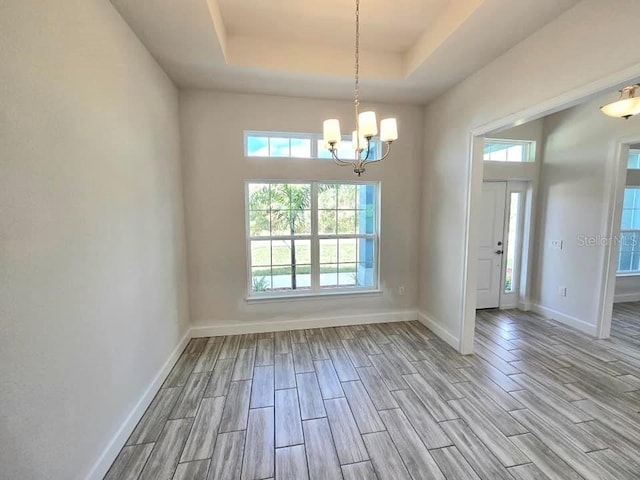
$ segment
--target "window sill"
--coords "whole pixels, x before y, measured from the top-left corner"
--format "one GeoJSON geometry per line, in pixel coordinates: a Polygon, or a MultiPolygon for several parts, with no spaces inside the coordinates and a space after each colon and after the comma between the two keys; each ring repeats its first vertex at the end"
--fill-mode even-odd
{"type": "Polygon", "coordinates": [[[250,296],[246,297],[246,303],[253,303],[286,302],[300,300],[315,300],[336,297],[342,298],[347,297],[374,296],[378,296],[382,294],[383,290],[375,289],[377,290],[347,291],[326,292],[318,293],[310,293],[286,295],[276,295],[250,296]]]}
{"type": "Polygon", "coordinates": [[[486,164],[497,165],[506,165],[504,164],[513,165],[531,165],[536,163],[535,160],[513,161],[504,161],[488,160],[484,160],[482,161],[486,164]]]}
{"type": "Polygon", "coordinates": [[[616,273],[616,277],[622,278],[631,277],[640,277],[640,272],[622,272],[620,273],[616,273]]]}

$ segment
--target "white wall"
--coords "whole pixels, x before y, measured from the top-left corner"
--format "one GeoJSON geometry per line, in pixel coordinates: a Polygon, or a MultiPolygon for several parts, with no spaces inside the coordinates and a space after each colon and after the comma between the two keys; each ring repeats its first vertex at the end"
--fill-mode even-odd
{"type": "Polygon", "coordinates": [[[602,114],[599,109],[603,102],[602,98],[545,118],[545,143],[541,175],[539,236],[537,246],[533,297],[543,312],[593,334],[597,325],[599,290],[602,264],[607,253],[603,242],[597,240],[606,236],[607,203],[606,198],[609,179],[607,165],[616,141],[634,134],[640,134],[640,118],[633,118],[627,121],[608,117],[602,114]],[[563,240],[563,247],[560,251],[551,247],[551,240],[563,240]],[[557,289],[561,286],[567,287],[567,297],[560,296],[557,289]]]}
{"type": "Polygon", "coordinates": [[[638,38],[637,24],[640,19],[640,3],[636,0],[621,0],[614,2],[584,0],[573,8],[430,104],[426,110],[421,241],[420,310],[431,318],[435,330],[444,336],[463,341],[459,346],[461,351],[470,352],[472,347],[475,301],[475,265],[476,225],[467,218],[473,218],[481,191],[482,171],[481,161],[470,168],[471,141],[470,134],[473,129],[507,117],[517,120],[521,111],[523,122],[554,107],[554,99],[563,95],[568,102],[576,88],[587,88],[614,73],[631,77],[640,73],[640,52],[634,39],[638,38]],[[473,284],[473,288],[466,290],[467,283],[473,284]],[[473,189],[468,188],[472,178],[473,189]],[[626,32],[624,38],[618,32],[626,32]]]}
{"type": "Polygon", "coordinates": [[[107,0],[68,0],[60,3],[41,0],[11,0],[0,3],[0,374],[0,476],[4,479],[83,479],[182,338],[188,326],[177,91],[107,0]]]}
{"type": "Polygon", "coordinates": [[[363,108],[374,108],[380,117],[397,116],[400,136],[388,159],[367,169],[361,180],[381,180],[382,201],[381,208],[381,295],[301,299],[287,301],[247,303],[247,255],[245,237],[245,214],[244,181],[253,179],[357,180],[351,168],[337,166],[330,160],[244,158],[243,130],[260,130],[306,132],[320,132],[324,118],[339,118],[346,132],[354,122],[351,102],[302,99],[270,96],[231,94],[192,90],[180,92],[181,123],[184,152],[185,202],[189,259],[190,315],[195,326],[243,325],[287,320],[398,312],[416,309],[420,172],[423,126],[421,108],[408,106],[363,104],[363,108]],[[406,295],[400,296],[397,289],[401,285],[406,286],[406,295]]]}

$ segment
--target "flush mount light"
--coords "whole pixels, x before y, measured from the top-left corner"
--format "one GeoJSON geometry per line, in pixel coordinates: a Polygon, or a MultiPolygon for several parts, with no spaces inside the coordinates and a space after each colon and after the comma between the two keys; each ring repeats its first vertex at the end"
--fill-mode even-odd
{"type": "Polygon", "coordinates": [[[347,160],[338,158],[338,150],[341,137],[339,120],[335,119],[324,120],[323,127],[324,144],[331,154],[337,165],[353,167],[355,173],[359,176],[364,173],[366,164],[380,161],[386,158],[389,154],[391,143],[398,138],[396,118],[383,119],[380,123],[380,140],[387,144],[386,152],[379,158],[370,158],[372,152],[371,141],[378,133],[378,128],[375,111],[359,112],[359,0],[356,0],[355,23],[355,86],[354,100],[355,112],[355,129],[352,134],[352,146],[355,151],[354,160],[347,160]]]}
{"type": "Polygon", "coordinates": [[[601,107],[601,111],[608,116],[627,119],[635,115],[640,113],[640,97],[636,97],[636,91],[640,89],[640,84],[627,86],[620,91],[620,98],[616,101],[601,107]]]}

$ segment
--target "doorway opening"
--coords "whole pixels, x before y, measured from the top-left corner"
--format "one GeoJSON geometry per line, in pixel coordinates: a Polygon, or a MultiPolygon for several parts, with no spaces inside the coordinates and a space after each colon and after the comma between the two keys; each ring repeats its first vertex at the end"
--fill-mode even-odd
{"type": "Polygon", "coordinates": [[[631,145],[629,149],[622,204],[622,212],[619,233],[616,237],[618,248],[618,255],[616,279],[614,303],[636,302],[640,301],[640,144],[631,145]]]}
{"type": "Polygon", "coordinates": [[[603,283],[601,308],[599,312],[599,323],[596,333],[599,339],[610,337],[615,302],[635,301],[625,296],[629,294],[640,299],[640,251],[638,242],[640,231],[634,228],[637,223],[640,229],[640,216],[636,222],[635,207],[636,192],[640,187],[640,135],[621,139],[614,146],[615,181],[610,193],[608,225],[611,238],[616,240],[611,243],[603,272],[603,283]]]}
{"type": "MultiPolygon", "coordinates": [[[[544,291],[537,287],[533,288],[533,297],[529,297],[531,271],[535,271],[535,279],[546,278],[540,274],[541,263],[537,260],[531,268],[527,268],[531,255],[526,262],[527,249],[533,251],[535,241],[536,259],[545,258],[545,268],[554,263],[556,257],[565,261],[583,246],[579,244],[581,238],[588,237],[612,239],[619,233],[628,148],[638,143],[640,139],[625,137],[621,134],[605,142],[606,151],[597,155],[599,166],[592,171],[599,171],[596,175],[583,169],[581,177],[571,176],[571,169],[553,166],[547,168],[547,174],[555,176],[546,185],[557,198],[577,185],[576,179],[592,178],[599,179],[603,191],[598,191],[599,199],[583,202],[583,212],[589,204],[598,215],[598,225],[591,224],[590,229],[559,236],[544,229],[550,226],[548,217],[545,224],[541,219],[533,218],[532,224],[537,225],[535,235],[522,229],[523,246],[519,262],[520,272],[515,274],[519,285],[512,281],[512,287],[520,296],[517,307],[523,309],[544,310],[540,295],[550,299],[556,306],[568,305],[576,311],[583,311],[589,303],[589,324],[580,321],[584,316],[572,317],[568,315],[558,318],[541,314],[603,339],[609,336],[618,262],[618,245],[613,242],[605,242],[593,248],[594,255],[589,267],[578,263],[570,282],[576,282],[581,289],[579,295],[569,287],[568,294],[563,280],[555,278],[545,284],[544,291]],[[595,277],[580,276],[580,271],[587,268],[595,277]],[[585,283],[589,283],[590,294],[585,293],[585,283]],[[559,178],[563,183],[555,182],[559,178]]],[[[462,353],[473,353],[473,346],[476,308],[483,304],[478,301],[480,281],[478,254],[483,227],[481,200],[486,180],[505,180],[486,176],[488,166],[483,157],[485,136],[514,125],[521,125],[589,102],[595,104],[608,89],[604,81],[598,85],[587,86],[580,92],[574,92],[569,96],[551,101],[545,105],[478,128],[471,132],[472,161],[469,193],[467,254],[460,347],[462,353]]],[[[557,214],[551,227],[556,231],[566,231],[581,219],[577,216],[561,218],[557,214]]],[[[541,203],[544,199],[535,183],[525,188],[529,192],[533,191],[534,200],[526,209],[549,207],[541,203]],[[539,193],[541,201],[535,198],[539,193]]],[[[583,124],[584,116],[570,114],[562,120],[573,127],[583,124]]],[[[503,288],[507,286],[506,262],[503,257],[500,268],[504,268],[503,288]]],[[[565,142],[555,147],[573,146],[576,142],[565,142]]],[[[592,104],[587,112],[599,112],[592,104]]],[[[545,153],[549,137],[545,129],[545,153]]],[[[584,249],[576,257],[586,256],[588,251],[584,249]]],[[[582,193],[578,192],[573,198],[580,201],[582,193]]],[[[553,310],[548,307],[547,312],[557,313],[560,309],[553,310]]],[[[555,273],[563,272],[559,265],[555,273]]],[[[570,161],[570,155],[562,160],[570,161]]]]}

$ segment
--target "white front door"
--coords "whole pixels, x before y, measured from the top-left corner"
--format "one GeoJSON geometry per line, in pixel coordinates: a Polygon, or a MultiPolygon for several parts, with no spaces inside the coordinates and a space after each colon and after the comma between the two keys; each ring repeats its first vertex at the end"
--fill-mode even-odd
{"type": "Polygon", "coordinates": [[[479,236],[480,244],[478,262],[477,308],[499,308],[500,301],[502,270],[502,263],[504,242],[503,237],[506,194],[506,182],[484,182],[480,215],[479,236]]]}

